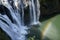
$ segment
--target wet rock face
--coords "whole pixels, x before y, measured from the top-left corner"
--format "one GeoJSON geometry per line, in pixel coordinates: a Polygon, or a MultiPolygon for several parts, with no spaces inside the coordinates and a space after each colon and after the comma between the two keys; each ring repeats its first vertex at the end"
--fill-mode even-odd
{"type": "Polygon", "coordinates": [[[29,10],[29,6],[27,6],[24,11],[25,15],[24,13],[24,21],[25,25],[29,25],[30,23],[30,17],[29,10]]]}
{"type": "Polygon", "coordinates": [[[31,28],[29,30],[29,35],[28,33],[27,38],[33,38],[35,40],[42,40],[42,33],[39,29],[40,25],[31,25],[31,28]]]}

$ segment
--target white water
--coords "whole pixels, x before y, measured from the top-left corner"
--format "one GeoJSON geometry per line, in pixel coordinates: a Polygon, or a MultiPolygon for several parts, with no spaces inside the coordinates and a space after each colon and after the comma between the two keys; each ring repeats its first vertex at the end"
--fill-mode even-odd
{"type": "Polygon", "coordinates": [[[29,0],[29,4],[30,14],[31,24],[38,24],[39,22],[40,11],[39,8],[40,10],[40,5],[38,0],[29,0]],[[34,1],[35,1],[35,2],[34,3],[34,1]]]}
{"type": "Polygon", "coordinates": [[[28,30],[28,27],[26,26],[24,26],[24,16],[25,12],[24,14],[24,8],[25,6],[24,5],[29,5],[30,14],[29,12],[30,18],[30,22],[31,26],[33,24],[38,24],[39,20],[40,10],[39,11],[40,6],[39,5],[39,1],[38,0],[29,0],[27,4],[26,4],[26,0],[25,1],[23,0],[13,0],[13,5],[12,7],[10,3],[12,2],[11,0],[9,4],[8,0],[0,0],[2,4],[3,5],[8,8],[12,17],[13,23],[11,21],[7,15],[1,15],[0,13],[0,20],[1,18],[0,23],[0,27],[10,36],[12,40],[26,40],[26,36],[24,36],[28,34],[29,33],[25,30],[28,30]],[[2,21],[3,19],[6,23],[7,21],[7,24],[2,21]],[[35,1],[35,3],[33,2],[35,1]],[[14,8],[14,9],[13,10],[13,8],[14,8]]]}

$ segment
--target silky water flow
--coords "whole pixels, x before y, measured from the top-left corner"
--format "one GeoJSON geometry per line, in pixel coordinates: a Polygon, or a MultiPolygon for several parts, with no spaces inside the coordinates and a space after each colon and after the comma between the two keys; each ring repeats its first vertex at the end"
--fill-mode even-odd
{"type": "MultiPolygon", "coordinates": [[[[7,8],[9,9],[11,17],[12,17],[13,22],[11,21],[7,15],[4,15],[0,14],[0,27],[10,36],[12,40],[26,40],[26,36],[28,33],[27,29],[28,30],[29,29],[28,26],[25,25],[24,20],[24,14],[27,14],[25,13],[24,13],[24,9],[27,4],[29,6],[29,10],[30,20],[30,25],[37,24],[39,23],[40,10],[38,9],[40,9],[39,2],[38,0],[26,0],[28,1],[24,0],[0,0],[1,1],[1,5],[3,5],[7,8]],[[5,23],[1,20],[3,20],[7,23],[5,23]],[[12,6],[12,4],[13,4],[13,5],[12,6]]],[[[8,12],[8,14],[9,14],[9,13],[8,12]]]]}

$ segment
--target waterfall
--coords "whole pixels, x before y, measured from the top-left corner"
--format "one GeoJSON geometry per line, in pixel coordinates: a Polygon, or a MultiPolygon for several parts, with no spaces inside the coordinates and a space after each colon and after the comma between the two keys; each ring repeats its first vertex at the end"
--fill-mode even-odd
{"type": "MultiPolygon", "coordinates": [[[[11,37],[12,40],[26,40],[26,36],[28,33],[26,30],[28,30],[29,29],[28,26],[24,25],[25,23],[24,23],[24,15],[25,13],[24,13],[24,8],[26,7],[27,4],[29,6],[30,23],[32,26],[33,24],[38,24],[39,21],[40,10],[39,9],[40,9],[39,2],[38,0],[28,0],[28,3],[26,3],[27,2],[26,0],[0,0],[1,1],[1,5],[4,5],[5,7],[8,8],[9,11],[10,11],[10,14],[12,18],[12,21],[9,18],[6,14],[5,15],[3,15],[0,13],[0,26],[11,37]],[[12,22],[13,21],[13,22],[12,22]]],[[[9,13],[8,13],[9,14],[9,13]]]]}
{"type": "Polygon", "coordinates": [[[40,10],[40,5],[38,0],[29,0],[29,5],[30,13],[31,25],[36,24],[40,23],[39,22],[40,11],[39,8],[40,10]]]}

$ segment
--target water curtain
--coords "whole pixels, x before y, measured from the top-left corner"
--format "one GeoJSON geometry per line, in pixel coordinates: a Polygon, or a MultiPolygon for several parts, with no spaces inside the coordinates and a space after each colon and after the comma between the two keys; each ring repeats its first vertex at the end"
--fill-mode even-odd
{"type": "MultiPolygon", "coordinates": [[[[29,15],[30,15],[30,25],[37,24],[39,23],[39,15],[40,15],[40,10],[39,9],[40,9],[39,2],[38,0],[0,0],[2,5],[4,5],[5,7],[9,9],[10,12],[10,14],[12,18],[12,21],[9,18],[7,15],[2,15],[2,14],[0,14],[0,26],[11,37],[12,40],[28,40],[26,39],[26,36],[28,33],[26,30],[30,29],[28,27],[27,25],[25,25],[25,23],[24,23],[24,14],[26,14],[26,13],[24,13],[24,9],[26,7],[27,4],[29,6],[29,15]],[[4,20],[2,21],[2,20],[4,20]],[[4,21],[6,21],[4,22],[4,21]],[[13,22],[12,22],[13,21],[13,22]],[[5,23],[6,22],[6,23],[5,23]]],[[[9,14],[9,13],[8,13],[9,14]]]]}

